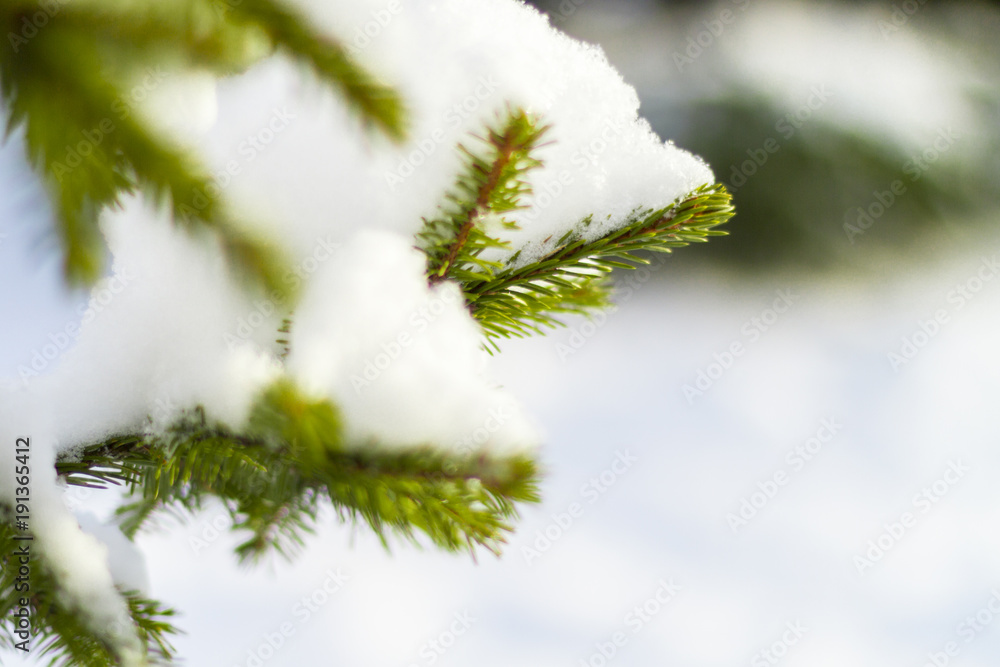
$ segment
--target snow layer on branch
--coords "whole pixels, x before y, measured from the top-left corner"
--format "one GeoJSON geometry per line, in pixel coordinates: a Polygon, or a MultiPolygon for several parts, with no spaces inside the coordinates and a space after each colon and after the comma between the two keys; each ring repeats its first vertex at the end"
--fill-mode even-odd
{"type": "Polygon", "coordinates": [[[421,218],[432,216],[445,191],[453,185],[460,166],[457,143],[478,147],[471,134],[482,135],[486,124],[495,124],[509,105],[522,106],[552,126],[548,145],[537,153],[546,163],[529,177],[535,190],[530,209],[512,214],[522,230],[507,234],[515,248],[561,234],[593,213],[589,236],[604,234],[636,207],[660,207],[715,179],[702,160],[660,139],[638,115],[639,102],[635,92],[607,62],[600,48],[576,41],[551,28],[546,17],[521,3],[502,0],[401,3],[395,14],[382,2],[331,3],[297,0],[299,7],[354,50],[358,60],[402,92],[412,122],[409,142],[399,147],[360,132],[341,101],[284,60],[274,60],[219,86],[220,123],[206,145],[217,173],[228,164],[239,170],[226,191],[260,221],[278,220],[294,251],[305,255],[322,233],[343,239],[358,225],[388,229],[410,236],[420,228],[421,218]]]}
{"type": "MultiPolygon", "coordinates": [[[[123,210],[105,220],[104,230],[115,259],[112,274],[95,286],[81,316],[79,337],[51,372],[30,380],[26,386],[9,382],[0,391],[0,435],[7,444],[19,436],[31,436],[31,528],[39,552],[56,579],[61,602],[81,615],[81,620],[112,645],[127,665],[142,665],[144,653],[117,584],[127,589],[146,589],[146,578],[137,552],[119,532],[95,530],[84,516],[79,520],[65,507],[54,469],[56,455],[117,432],[134,432],[146,429],[148,416],[162,425],[179,416],[181,410],[203,405],[211,418],[238,428],[244,424],[252,399],[278,372],[276,361],[253,344],[253,334],[242,342],[237,335],[238,321],[257,308],[234,281],[212,237],[195,238],[132,200],[123,210]],[[96,535],[82,531],[79,523],[87,524],[96,535]]],[[[0,457],[0,499],[9,505],[13,499],[13,454],[0,457]]],[[[269,337],[278,324],[271,320],[255,337],[269,337]]]]}
{"type": "Polygon", "coordinates": [[[132,199],[120,213],[107,216],[103,228],[114,258],[113,273],[95,286],[81,320],[81,332],[75,346],[64,355],[57,373],[37,378],[30,386],[31,392],[59,409],[55,437],[67,447],[120,432],[141,430],[148,416],[161,426],[179,417],[181,411],[202,404],[211,418],[238,429],[244,424],[255,395],[280,372],[274,359],[264,351],[279,326],[276,305],[247,295],[234,278],[213,236],[193,236],[132,199]],[[258,326],[241,328],[249,317],[258,326]]]}
{"type": "Polygon", "coordinates": [[[434,445],[468,453],[488,440],[491,451],[521,450],[535,445],[538,439],[511,397],[494,387],[484,375],[488,355],[481,349],[482,333],[468,314],[458,285],[448,283],[428,288],[425,272],[427,259],[404,238],[388,232],[361,231],[342,250],[342,261],[326,264],[312,280],[298,310],[291,340],[290,371],[303,387],[336,402],[347,416],[348,439],[357,444],[370,440],[387,445],[434,445]]]}
{"type": "Polygon", "coordinates": [[[144,594],[149,592],[149,578],[144,556],[137,546],[124,535],[116,523],[112,522],[104,523],[91,512],[79,512],[76,517],[81,529],[101,542],[107,550],[108,558],[108,568],[114,582],[121,589],[127,591],[137,591],[144,594]]]}
{"type": "MultiPolygon", "coordinates": [[[[75,516],[64,506],[53,468],[56,454],[116,432],[143,430],[148,415],[162,424],[178,416],[180,410],[202,404],[212,417],[237,427],[243,424],[255,393],[276,375],[273,362],[247,342],[228,347],[224,334],[235,334],[238,318],[252,311],[251,301],[235,284],[218,248],[206,238],[196,239],[133,200],[120,212],[107,218],[104,230],[115,258],[112,275],[96,284],[81,316],[80,336],[52,372],[32,379],[26,387],[6,388],[0,401],[3,442],[13,442],[16,435],[31,435],[32,500],[30,525],[40,551],[56,577],[64,603],[79,611],[84,621],[131,658],[130,664],[140,664],[141,648],[115,582],[129,588],[145,588],[145,577],[121,540],[103,540],[82,531],[75,516]]],[[[11,501],[13,470],[6,470],[13,456],[0,457],[0,499],[11,501]]]]}

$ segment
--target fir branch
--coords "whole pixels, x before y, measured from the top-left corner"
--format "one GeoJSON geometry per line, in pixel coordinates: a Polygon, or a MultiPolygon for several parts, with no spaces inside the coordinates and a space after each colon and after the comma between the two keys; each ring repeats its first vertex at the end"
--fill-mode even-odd
{"type": "Polygon", "coordinates": [[[556,242],[554,250],[522,248],[505,263],[481,259],[483,251],[509,247],[488,229],[487,220],[498,219],[502,227],[515,228],[514,223],[502,219],[504,213],[523,207],[522,200],[532,193],[524,175],[542,164],[532,155],[547,129],[522,110],[509,110],[499,128],[489,128],[486,137],[480,140],[486,147],[478,152],[459,145],[467,160],[453,190],[447,193],[441,216],[424,222],[416,240],[428,259],[428,280],[432,284],[451,279],[460,283],[470,310],[482,327],[489,346],[498,349],[496,339],[544,333],[545,328],[562,326],[559,314],[589,314],[610,304],[610,291],[605,277],[614,268],[630,269],[649,261],[635,253],[642,251],[666,251],[724,233],[715,228],[733,216],[731,198],[722,185],[703,186],[663,208],[636,210],[604,237],[589,239],[586,231],[592,221],[586,218],[556,242]],[[517,259],[527,250],[535,250],[542,258],[524,266],[517,259]]]}
{"type": "MultiPolygon", "coordinates": [[[[190,513],[201,509],[204,494],[216,492],[220,497],[238,498],[244,495],[250,495],[262,487],[259,478],[267,472],[266,463],[241,441],[232,437],[225,429],[209,427],[203,412],[199,409],[183,416],[162,433],[120,435],[114,440],[133,453],[144,452],[150,463],[142,467],[140,475],[128,480],[131,494],[139,498],[117,509],[123,533],[132,538],[157,511],[169,505],[179,505],[190,513]]],[[[100,451],[107,443],[84,448],[86,458],[89,452],[100,451]]]]}
{"type": "Polygon", "coordinates": [[[721,184],[702,187],[661,209],[636,211],[615,231],[594,240],[584,239],[584,231],[590,223],[589,218],[558,240],[556,247],[531,264],[518,267],[516,255],[505,269],[491,276],[470,276],[462,281],[462,287],[474,317],[481,323],[488,341],[496,348],[495,338],[521,337],[535,333],[543,333],[542,327],[553,328],[562,324],[554,315],[569,312],[585,313],[608,304],[608,293],[601,278],[614,268],[632,269],[650,261],[636,253],[643,251],[665,252],[726,233],[716,228],[734,215],[730,195],[721,184]]]}
{"type": "Polygon", "coordinates": [[[373,447],[336,455],[329,465],[317,471],[338,513],[354,520],[361,516],[386,545],[387,529],[415,542],[414,528],[424,533],[438,546],[453,550],[480,545],[497,554],[505,541],[504,534],[513,529],[508,520],[517,517],[515,502],[539,502],[537,487],[538,469],[529,457],[516,455],[502,458],[483,455],[475,458],[459,459],[429,446],[396,451],[373,447]]]}
{"type": "MultiPolygon", "coordinates": [[[[112,647],[88,630],[80,620],[80,615],[61,608],[59,604],[51,602],[39,605],[38,614],[44,615],[46,623],[39,627],[36,639],[39,658],[48,658],[50,667],[115,667],[122,664],[112,647]]],[[[145,649],[148,663],[152,665],[170,665],[176,651],[167,636],[182,633],[170,621],[175,615],[174,611],[133,591],[122,592],[128,606],[130,618],[145,649]]]]}
{"type": "Polygon", "coordinates": [[[374,442],[345,444],[337,411],[330,402],[307,399],[286,381],[277,382],[262,394],[254,406],[246,432],[236,432],[220,424],[210,424],[200,409],[187,414],[161,433],[129,433],[88,446],[58,462],[60,472],[77,483],[108,479],[127,483],[135,500],[118,509],[123,532],[131,538],[157,514],[170,507],[196,513],[210,496],[220,499],[230,514],[234,531],[249,530],[250,536],[236,548],[242,561],[256,560],[271,550],[290,558],[313,529],[322,504],[329,501],[342,521],[365,521],[387,546],[390,532],[413,542],[421,532],[437,545],[450,550],[482,546],[497,554],[516,515],[516,503],[538,501],[538,466],[527,455],[461,457],[433,447],[387,448],[374,442]]]}
{"type": "Polygon", "coordinates": [[[479,255],[488,248],[502,248],[506,245],[491,237],[484,227],[488,214],[498,218],[502,226],[513,227],[513,223],[503,221],[502,214],[521,208],[521,199],[532,192],[524,178],[527,172],[542,164],[531,155],[548,128],[539,125],[533,117],[521,110],[509,110],[499,128],[489,128],[485,138],[476,137],[486,147],[479,153],[462,145],[458,146],[465,158],[465,165],[453,191],[446,194],[446,204],[440,217],[424,221],[423,229],[417,234],[420,246],[428,257],[428,277],[432,284],[451,278],[460,280],[482,275],[489,276],[500,264],[479,259],[479,255]]]}
{"type": "MultiPolygon", "coordinates": [[[[101,208],[114,203],[119,192],[130,190],[135,184],[118,169],[116,151],[110,142],[89,142],[91,149],[86,156],[77,156],[83,163],[73,167],[63,164],[70,150],[85,139],[84,131],[93,135],[103,120],[110,118],[110,108],[103,108],[80,91],[81,84],[71,78],[64,80],[57,50],[60,44],[76,52],[75,64],[92,65],[93,50],[72,36],[63,44],[57,24],[50,27],[22,49],[18,58],[12,58],[7,50],[0,51],[0,85],[8,112],[7,133],[23,124],[29,159],[48,181],[61,222],[60,231],[65,252],[65,272],[70,281],[88,283],[96,279],[101,270],[101,240],[96,221],[101,208]],[[53,90],[60,90],[66,102],[65,107],[51,103],[53,90]]],[[[88,77],[94,88],[99,88],[102,100],[115,98],[93,71],[88,77]]]]}
{"type": "MultiPolygon", "coordinates": [[[[113,667],[122,664],[115,648],[107,640],[85,624],[80,610],[68,607],[43,553],[33,552],[29,603],[32,622],[32,648],[41,657],[47,658],[51,666],[113,667]]],[[[129,615],[126,623],[134,625],[151,664],[167,664],[172,658],[175,651],[168,638],[181,632],[171,623],[174,611],[133,591],[121,592],[128,606],[129,615]]],[[[12,561],[17,546],[11,513],[5,507],[0,525],[0,613],[0,646],[13,648],[16,641],[13,611],[24,594],[15,591],[17,569],[12,561]]]]}

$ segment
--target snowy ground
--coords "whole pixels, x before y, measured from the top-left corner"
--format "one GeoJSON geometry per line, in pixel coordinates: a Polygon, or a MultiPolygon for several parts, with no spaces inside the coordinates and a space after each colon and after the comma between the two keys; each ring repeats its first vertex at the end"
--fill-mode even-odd
{"type": "MultiPolygon", "coordinates": [[[[155,597],[182,610],[180,652],[192,666],[316,665],[604,665],[602,651],[615,654],[606,664],[784,665],[992,665],[999,646],[993,621],[1000,609],[1000,462],[994,405],[1000,397],[1000,367],[993,326],[1000,320],[1000,281],[993,281],[996,257],[985,243],[979,252],[952,257],[919,276],[864,283],[835,286],[795,278],[758,285],[673,270],[635,291],[600,327],[584,326],[507,346],[499,367],[506,385],[526,402],[547,433],[544,503],[527,511],[503,558],[452,556],[399,544],[390,556],[367,534],[328,522],[298,560],[241,572],[234,564],[229,535],[215,538],[212,511],[190,526],[141,537],[155,597]],[[888,353],[902,354],[903,338],[925,345],[895,370],[888,353]],[[695,395],[700,370],[713,382],[695,395]]],[[[5,325],[4,375],[23,362],[13,350],[38,346],[73,310],[35,303],[5,288],[5,325]]],[[[3,248],[3,284],[14,285],[31,270],[7,260],[26,252],[12,234],[3,248]]],[[[86,501],[99,511],[108,504],[99,498],[86,501]]]]}

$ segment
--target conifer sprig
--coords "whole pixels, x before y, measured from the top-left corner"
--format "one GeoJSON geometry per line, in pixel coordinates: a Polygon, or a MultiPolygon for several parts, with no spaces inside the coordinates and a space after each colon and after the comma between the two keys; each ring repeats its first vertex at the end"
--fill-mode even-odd
{"type": "MultiPolygon", "coordinates": [[[[35,639],[39,657],[48,658],[50,667],[117,667],[123,663],[114,646],[90,630],[81,622],[79,613],[62,608],[56,601],[39,604],[36,614],[44,619],[35,639]]],[[[183,633],[171,623],[176,611],[144,597],[133,590],[121,593],[129,608],[130,622],[134,624],[145,652],[147,663],[151,665],[171,665],[175,650],[168,637],[183,633]]]]}
{"type": "Polygon", "coordinates": [[[489,341],[496,347],[495,338],[521,337],[563,325],[556,315],[562,313],[586,313],[606,306],[609,298],[608,283],[603,279],[613,268],[632,269],[650,261],[637,253],[641,251],[665,252],[726,233],[716,228],[733,216],[731,197],[721,184],[699,187],[690,194],[661,209],[635,211],[613,232],[594,240],[587,240],[582,236],[592,220],[586,219],[559,238],[555,248],[537,260],[523,265],[516,264],[521,251],[512,257],[507,267],[491,276],[474,276],[462,281],[462,287],[474,317],[479,321],[489,341]]]}
{"type": "Polygon", "coordinates": [[[524,206],[532,191],[524,176],[542,163],[533,155],[548,128],[521,109],[507,109],[506,117],[479,140],[486,147],[476,151],[460,145],[465,161],[454,189],[446,194],[441,216],[425,221],[416,239],[428,258],[428,280],[432,284],[451,278],[460,284],[472,314],[482,326],[489,349],[498,350],[497,339],[544,333],[544,329],[562,326],[559,314],[589,314],[610,304],[610,286],[606,275],[614,268],[632,269],[649,261],[636,253],[642,251],[670,252],[674,248],[726,233],[716,229],[733,215],[732,199],[721,184],[703,186],[663,208],[636,210],[604,237],[587,239],[590,216],[565,233],[551,249],[521,248],[506,263],[481,258],[483,251],[509,247],[496,232],[517,227],[503,215],[524,206]],[[522,254],[535,251],[541,257],[528,263],[518,261],[522,254]]]}
{"type": "Polygon", "coordinates": [[[500,129],[489,128],[485,137],[475,137],[484,147],[479,151],[459,145],[466,162],[453,191],[445,195],[446,202],[439,217],[424,221],[423,229],[418,234],[418,243],[428,257],[428,276],[431,284],[451,278],[462,282],[480,275],[490,275],[502,264],[481,259],[480,254],[488,248],[501,248],[507,245],[489,235],[489,225],[511,228],[515,224],[503,219],[504,214],[522,207],[521,200],[532,192],[523,175],[542,164],[532,154],[548,129],[522,110],[510,110],[500,129]]]}
{"type": "Polygon", "coordinates": [[[323,503],[330,503],[341,520],[367,523],[387,547],[390,533],[415,542],[421,532],[438,546],[451,550],[481,546],[497,554],[521,502],[537,502],[538,467],[528,455],[497,456],[484,452],[463,457],[431,445],[401,449],[385,447],[376,442],[345,444],[337,409],[328,402],[304,398],[287,380],[273,384],[255,404],[245,433],[209,422],[200,409],[187,414],[161,433],[133,433],[81,448],[56,466],[73,484],[127,483],[136,499],[119,509],[122,531],[131,538],[159,512],[169,507],[190,514],[202,509],[207,498],[218,498],[230,514],[234,530],[250,532],[236,552],[242,561],[256,560],[271,550],[290,558],[312,531],[323,503]]]}
{"type": "MultiPolygon", "coordinates": [[[[30,602],[32,626],[31,649],[54,666],[114,667],[122,664],[118,650],[105,634],[86,624],[80,610],[68,607],[50,570],[44,553],[32,550],[30,602]]],[[[129,617],[121,620],[123,624],[134,625],[150,664],[167,664],[175,652],[168,637],[181,632],[171,622],[176,612],[133,591],[124,591],[123,595],[129,611],[129,617]]],[[[0,611],[3,621],[0,625],[0,647],[12,649],[22,639],[14,635],[11,620],[23,594],[15,589],[18,568],[12,555],[23,542],[16,541],[13,523],[5,520],[0,523],[0,611]]]]}

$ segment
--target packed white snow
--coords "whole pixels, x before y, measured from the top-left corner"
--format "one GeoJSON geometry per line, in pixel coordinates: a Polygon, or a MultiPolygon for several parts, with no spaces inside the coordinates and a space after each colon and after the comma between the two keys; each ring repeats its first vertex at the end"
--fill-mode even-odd
{"type": "Polygon", "coordinates": [[[142,593],[149,593],[149,576],[143,555],[137,546],[124,535],[116,523],[102,521],[91,512],[78,512],[76,517],[81,529],[101,542],[107,549],[109,570],[115,584],[124,590],[132,590],[142,593]]]}
{"type": "Polygon", "coordinates": [[[320,395],[331,395],[347,416],[348,440],[419,446],[430,442],[468,454],[489,439],[492,450],[519,450],[536,443],[537,436],[522,417],[514,398],[492,385],[484,375],[488,354],[481,348],[482,334],[466,310],[460,288],[452,282],[428,288],[425,256],[402,237],[386,232],[361,231],[341,251],[343,260],[323,266],[313,278],[301,303],[292,336],[289,369],[301,386],[320,395]]]}

